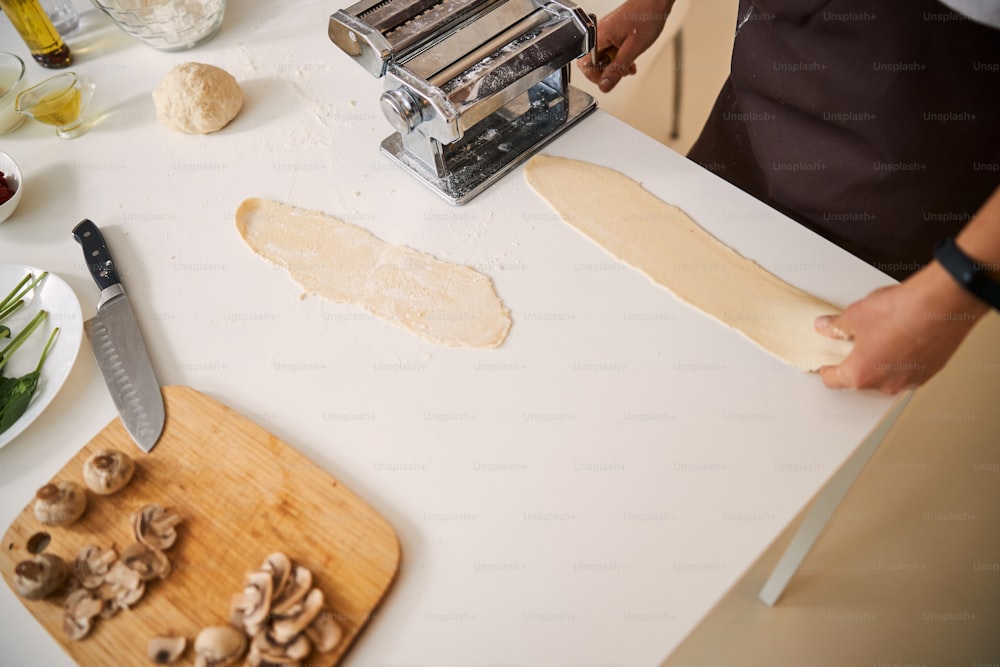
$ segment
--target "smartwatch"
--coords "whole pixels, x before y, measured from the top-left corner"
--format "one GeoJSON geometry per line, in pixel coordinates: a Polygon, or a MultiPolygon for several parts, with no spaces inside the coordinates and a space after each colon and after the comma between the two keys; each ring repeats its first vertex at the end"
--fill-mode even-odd
{"type": "Polygon", "coordinates": [[[976,261],[971,258],[957,246],[953,238],[947,238],[938,244],[934,252],[934,257],[962,287],[975,296],[995,309],[1000,310],[1000,283],[992,279],[989,274],[988,266],[976,261]]]}

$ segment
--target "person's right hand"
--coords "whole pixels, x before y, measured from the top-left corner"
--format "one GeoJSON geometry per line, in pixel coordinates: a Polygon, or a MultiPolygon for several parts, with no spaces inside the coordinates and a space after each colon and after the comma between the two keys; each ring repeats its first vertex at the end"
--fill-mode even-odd
{"type": "Polygon", "coordinates": [[[587,78],[598,85],[602,92],[610,92],[623,77],[636,72],[635,59],[653,44],[662,31],[674,0],[628,0],[598,22],[597,35],[597,49],[600,63],[595,67],[586,56],[578,61],[580,69],[587,78]]]}

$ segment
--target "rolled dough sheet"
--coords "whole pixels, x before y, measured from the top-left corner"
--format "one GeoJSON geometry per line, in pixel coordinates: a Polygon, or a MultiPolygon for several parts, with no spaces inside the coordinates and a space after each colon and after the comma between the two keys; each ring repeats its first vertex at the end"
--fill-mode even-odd
{"type": "Polygon", "coordinates": [[[335,302],[353,304],[378,317],[434,343],[448,346],[497,347],[505,340],[511,325],[509,312],[496,293],[490,278],[468,267],[446,262],[408,247],[388,244],[364,229],[319,212],[312,212],[265,199],[251,198],[241,204],[236,213],[236,225],[241,236],[256,253],[287,270],[291,277],[308,293],[318,294],[335,302]]]}
{"type": "Polygon", "coordinates": [[[565,221],[621,261],[637,269],[677,297],[736,330],[784,362],[805,371],[817,371],[821,366],[838,364],[849,354],[851,343],[826,337],[816,332],[812,323],[818,315],[837,313],[841,310],[787,283],[725,245],[696,224],[683,211],[657,198],[635,181],[614,170],[582,161],[538,155],[525,164],[526,181],[565,221]]]}

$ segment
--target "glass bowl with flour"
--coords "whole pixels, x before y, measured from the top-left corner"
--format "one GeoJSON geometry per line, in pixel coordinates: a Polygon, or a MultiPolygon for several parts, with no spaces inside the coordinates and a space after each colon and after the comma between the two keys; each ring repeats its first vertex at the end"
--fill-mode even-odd
{"type": "Polygon", "coordinates": [[[221,26],[226,4],[226,0],[93,0],[94,4],[107,15],[126,33],[153,48],[165,51],[177,51],[191,48],[204,42],[214,36],[221,26]]]}

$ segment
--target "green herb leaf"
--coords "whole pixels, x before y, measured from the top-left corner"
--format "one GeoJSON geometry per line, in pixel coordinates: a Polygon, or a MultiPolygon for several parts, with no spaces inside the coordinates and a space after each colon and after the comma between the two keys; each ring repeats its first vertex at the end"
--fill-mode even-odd
{"type": "Polygon", "coordinates": [[[38,385],[40,372],[36,370],[16,379],[0,399],[0,433],[5,432],[24,414],[38,385]]]}
{"type": "Polygon", "coordinates": [[[39,383],[42,367],[59,332],[58,326],[51,333],[41,354],[35,370],[19,378],[0,378],[0,433],[5,432],[22,416],[27,409],[39,383]]]}

